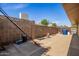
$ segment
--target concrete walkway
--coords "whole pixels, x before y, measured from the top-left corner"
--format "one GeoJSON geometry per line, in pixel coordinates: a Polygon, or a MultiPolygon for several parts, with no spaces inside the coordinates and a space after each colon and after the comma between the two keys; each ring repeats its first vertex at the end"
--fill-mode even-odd
{"type": "Polygon", "coordinates": [[[42,55],[45,56],[43,55],[56,56],[67,56],[67,55],[69,48],[72,37],[72,35],[67,35],[59,34],[55,34],[57,35],[52,36],[54,35],[50,36],[50,38],[44,38],[40,40],[39,38],[39,40],[37,39],[34,40],[38,42],[42,45],[40,46],[46,47],[50,47],[50,48],[47,52],[42,55]]]}

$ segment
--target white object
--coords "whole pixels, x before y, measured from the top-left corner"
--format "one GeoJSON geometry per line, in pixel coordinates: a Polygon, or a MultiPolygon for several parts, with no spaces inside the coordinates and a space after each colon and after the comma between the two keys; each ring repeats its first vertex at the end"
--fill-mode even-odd
{"type": "Polygon", "coordinates": [[[77,29],[76,28],[72,28],[71,30],[71,34],[76,34],[77,33],[77,29]]]}
{"type": "Polygon", "coordinates": [[[28,15],[24,13],[20,13],[19,16],[20,19],[26,19],[27,20],[28,19],[28,15]]]}
{"type": "Polygon", "coordinates": [[[70,35],[70,32],[68,32],[68,35],[70,35]]]}

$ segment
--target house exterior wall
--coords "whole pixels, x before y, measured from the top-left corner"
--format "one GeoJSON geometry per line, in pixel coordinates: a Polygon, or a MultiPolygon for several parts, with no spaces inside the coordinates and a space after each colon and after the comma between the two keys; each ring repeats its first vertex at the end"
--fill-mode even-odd
{"type": "Polygon", "coordinates": [[[69,19],[71,22],[73,28],[70,28],[73,29],[74,28],[78,30],[74,30],[78,32],[75,33],[78,34],[79,37],[79,24],[78,26],[79,22],[79,19],[78,21],[79,17],[79,3],[67,3],[63,4],[63,6],[69,18],[69,19]]]}

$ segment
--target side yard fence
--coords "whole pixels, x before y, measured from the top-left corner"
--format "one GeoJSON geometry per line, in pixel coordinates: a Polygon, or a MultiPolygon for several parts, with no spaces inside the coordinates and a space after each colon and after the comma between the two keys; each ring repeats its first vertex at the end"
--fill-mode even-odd
{"type": "MultiPolygon", "coordinates": [[[[58,29],[54,27],[50,27],[38,25],[36,25],[34,21],[24,20],[23,19],[15,20],[13,19],[18,19],[16,18],[12,18],[14,22],[29,36],[26,38],[31,39],[33,39],[41,37],[46,36],[47,33],[54,34],[58,33],[58,29]]],[[[13,24],[3,16],[0,16],[1,20],[0,18],[0,46],[2,42],[3,43],[5,44],[6,43],[7,44],[15,41],[16,40],[21,38],[22,32],[13,24]]]]}

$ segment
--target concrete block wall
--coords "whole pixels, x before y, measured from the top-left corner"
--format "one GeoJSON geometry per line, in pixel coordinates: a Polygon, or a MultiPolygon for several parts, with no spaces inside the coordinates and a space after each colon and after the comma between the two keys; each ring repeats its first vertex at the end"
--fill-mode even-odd
{"type": "MultiPolygon", "coordinates": [[[[36,25],[34,21],[25,20],[21,19],[17,20],[19,21],[13,20],[13,22],[14,22],[27,34],[27,38],[30,39],[34,39],[40,36],[40,37],[43,36],[44,36],[48,33],[52,34],[56,34],[58,32],[57,28],[50,27],[44,26],[42,26],[36,25]]],[[[13,42],[18,39],[20,38],[23,33],[13,24],[6,18],[4,16],[0,16],[1,20],[0,18],[0,45],[3,43],[9,43],[13,42]]]]}
{"type": "Polygon", "coordinates": [[[22,20],[16,21],[15,22],[27,35],[28,39],[32,38],[32,31],[33,33],[32,29],[34,26],[33,27],[34,22],[26,20],[20,19],[22,20]]]}
{"type": "Polygon", "coordinates": [[[19,38],[21,33],[16,26],[15,26],[8,20],[4,17],[0,16],[0,18],[3,18],[1,19],[0,20],[0,45],[3,44],[8,44],[9,42],[13,42],[19,38]]]}
{"type": "Polygon", "coordinates": [[[47,35],[47,33],[54,34],[58,33],[58,28],[45,26],[37,25],[35,25],[35,38],[42,37],[47,35]]]}

